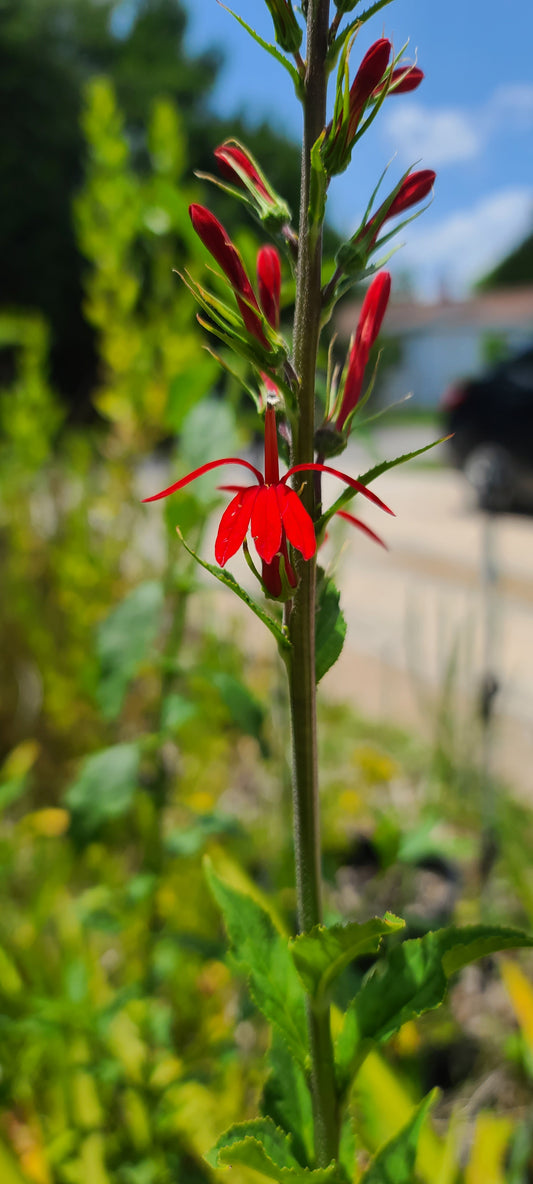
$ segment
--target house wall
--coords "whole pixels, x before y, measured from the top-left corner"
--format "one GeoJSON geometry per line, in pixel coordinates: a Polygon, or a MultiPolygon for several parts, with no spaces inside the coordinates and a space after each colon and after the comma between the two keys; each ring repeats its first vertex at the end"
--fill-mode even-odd
{"type": "Polygon", "coordinates": [[[380,402],[386,404],[397,400],[412,392],[411,406],[432,408],[437,406],[446,388],[459,378],[480,373],[487,364],[485,351],[487,338],[502,337],[506,342],[511,353],[527,347],[533,340],[533,329],[522,326],[511,328],[459,326],[432,326],[427,328],[404,333],[401,338],[402,358],[397,365],[385,370],[380,385],[380,402]]]}

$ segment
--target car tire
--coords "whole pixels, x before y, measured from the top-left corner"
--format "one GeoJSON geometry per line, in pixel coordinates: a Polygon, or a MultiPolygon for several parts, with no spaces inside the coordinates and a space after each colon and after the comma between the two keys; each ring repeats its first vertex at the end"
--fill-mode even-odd
{"type": "Polygon", "coordinates": [[[505,512],[512,508],[516,495],[516,484],[512,458],[505,448],[499,444],[480,444],[470,452],[465,460],[463,467],[464,474],[474,490],[479,508],[491,512],[505,512]]]}

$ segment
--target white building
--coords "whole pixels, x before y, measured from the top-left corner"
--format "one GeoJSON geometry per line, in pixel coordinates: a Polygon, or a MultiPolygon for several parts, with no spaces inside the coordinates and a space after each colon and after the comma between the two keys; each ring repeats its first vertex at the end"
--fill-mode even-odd
{"type": "MultiPolygon", "coordinates": [[[[465,301],[455,302],[446,299],[428,305],[405,299],[390,302],[382,330],[383,345],[386,351],[387,337],[400,339],[402,356],[397,364],[383,368],[379,386],[380,403],[392,403],[412,391],[413,400],[411,406],[436,407],[446,388],[458,378],[479,373],[487,366],[489,342],[502,341],[511,353],[533,345],[533,287],[501,289],[473,296],[465,301]]],[[[336,316],[335,327],[341,341],[349,339],[357,323],[360,304],[346,303],[336,316]]]]}

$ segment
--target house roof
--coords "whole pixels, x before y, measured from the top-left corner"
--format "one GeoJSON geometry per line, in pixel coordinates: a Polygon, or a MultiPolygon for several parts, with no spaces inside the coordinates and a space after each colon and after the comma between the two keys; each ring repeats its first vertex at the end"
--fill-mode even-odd
{"type": "MultiPolygon", "coordinates": [[[[533,335],[533,286],[494,290],[477,294],[463,301],[455,301],[445,298],[432,303],[425,303],[408,299],[390,300],[384,324],[384,334],[391,335],[415,333],[429,329],[445,330],[449,328],[478,328],[488,330],[500,330],[530,327],[533,335]]],[[[357,323],[361,302],[344,302],[335,318],[335,325],[340,338],[349,338],[353,332],[357,323]]]]}

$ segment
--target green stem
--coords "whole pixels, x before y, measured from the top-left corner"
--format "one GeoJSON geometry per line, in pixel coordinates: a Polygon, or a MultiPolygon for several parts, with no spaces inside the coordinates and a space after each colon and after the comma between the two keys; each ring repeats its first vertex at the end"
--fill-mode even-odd
{"type": "MultiPolygon", "coordinates": [[[[318,796],[315,655],[315,605],[316,571],[315,560],[298,563],[299,582],[288,621],[292,649],[287,657],[293,750],[293,816],[299,929],[306,932],[322,921],[321,850],[318,796]]],[[[325,64],[328,40],[329,0],[310,0],[308,9],[300,220],[294,336],[294,360],[299,379],[299,414],[293,428],[293,465],[313,461],[315,381],[321,310],[321,237],[312,239],[309,230],[310,162],[311,148],[325,124],[327,82],[325,64]]],[[[329,1010],[317,1015],[309,1005],[308,1015],[315,1136],[315,1153],[318,1166],[325,1166],[338,1155],[339,1122],[329,1010]]],[[[312,517],[314,513],[313,481],[307,481],[301,498],[312,517]]]]}

